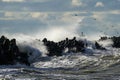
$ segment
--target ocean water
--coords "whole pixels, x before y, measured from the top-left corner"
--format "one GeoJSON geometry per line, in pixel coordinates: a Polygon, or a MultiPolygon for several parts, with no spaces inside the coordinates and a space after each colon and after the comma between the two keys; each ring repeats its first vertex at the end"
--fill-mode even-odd
{"type": "Polygon", "coordinates": [[[57,57],[56,56],[52,57],[47,57],[45,53],[47,52],[46,48],[40,40],[32,39],[25,41],[20,41],[19,38],[17,43],[21,51],[31,52],[33,53],[29,58],[29,62],[31,62],[31,66],[28,66],[20,64],[19,63],[15,65],[1,65],[0,68],[0,79],[11,80],[120,80],[120,49],[111,47],[112,42],[111,40],[101,41],[99,43],[104,46],[108,50],[98,50],[94,49],[94,41],[86,40],[87,44],[88,42],[88,47],[87,47],[85,52],[84,53],[78,52],[80,53],[63,53],[63,56],[57,57]]]}

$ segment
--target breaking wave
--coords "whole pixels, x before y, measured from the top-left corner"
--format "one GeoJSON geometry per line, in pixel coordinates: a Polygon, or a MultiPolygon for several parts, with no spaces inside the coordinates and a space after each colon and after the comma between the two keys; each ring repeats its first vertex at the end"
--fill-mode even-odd
{"type": "MultiPolygon", "coordinates": [[[[85,41],[83,42],[87,44],[87,46],[84,52],[76,52],[78,53],[72,52],[68,52],[64,51],[62,54],[62,56],[50,56],[52,57],[47,56],[48,51],[47,48],[42,41],[38,37],[37,39],[29,36],[20,35],[16,37],[15,38],[17,39],[17,44],[21,52],[31,53],[33,54],[28,56],[30,57],[28,59],[31,64],[31,66],[26,68],[25,66],[23,70],[22,68],[23,73],[25,71],[29,72],[30,71],[37,73],[40,71],[41,72],[43,71],[44,73],[42,74],[53,73],[55,77],[55,74],[85,74],[108,73],[115,74],[113,73],[118,73],[120,72],[119,70],[120,64],[119,66],[120,60],[120,49],[118,48],[113,48],[112,46],[113,42],[111,39],[101,40],[91,41],[93,40],[86,40],[88,39],[84,37],[82,38],[76,38],[79,40],[85,41]],[[95,48],[95,43],[96,41],[102,46],[105,48],[107,49],[105,50],[100,50],[95,48]],[[49,71],[53,70],[52,71],[52,72],[49,71]],[[44,71],[45,69],[45,73],[44,71]],[[56,71],[57,69],[57,73],[56,71]]],[[[19,66],[20,68],[20,65],[16,64],[18,65],[14,66],[15,68],[18,67],[19,66]]],[[[15,73],[20,71],[19,70],[18,68],[17,68],[18,70],[15,70],[15,73]]],[[[10,72],[7,74],[11,74],[11,71],[7,71],[10,72]]],[[[4,73],[4,71],[1,71],[0,73],[4,73]]],[[[13,38],[15,37],[13,35],[11,38],[13,38]]],[[[15,74],[13,73],[12,73],[13,75],[15,74]]],[[[8,37],[10,38],[9,36],[8,37]]]]}

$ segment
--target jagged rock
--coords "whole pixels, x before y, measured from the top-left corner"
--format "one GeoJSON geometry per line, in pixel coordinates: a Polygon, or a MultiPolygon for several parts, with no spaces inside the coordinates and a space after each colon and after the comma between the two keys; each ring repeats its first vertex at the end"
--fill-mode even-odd
{"type": "Polygon", "coordinates": [[[111,37],[111,38],[113,42],[113,45],[112,46],[116,48],[120,48],[120,36],[118,37],[115,36],[111,37]]]}
{"type": "Polygon", "coordinates": [[[30,65],[28,61],[28,54],[26,53],[24,53],[24,56],[22,52],[20,52],[18,47],[16,43],[16,39],[14,39],[10,40],[4,36],[1,36],[0,41],[0,65],[16,64],[14,63],[18,62],[23,63],[23,64],[30,65]]]}
{"type": "Polygon", "coordinates": [[[50,56],[56,56],[54,55],[58,56],[62,56],[63,51],[67,48],[68,48],[68,52],[83,52],[85,48],[85,45],[83,41],[77,40],[76,41],[76,37],[72,38],[74,39],[70,39],[66,38],[66,39],[56,43],[57,42],[52,41],[48,41],[47,38],[45,38],[42,40],[44,44],[47,48],[48,52],[47,55],[50,56]]]}
{"type": "Polygon", "coordinates": [[[101,46],[98,42],[95,42],[95,45],[96,49],[103,50],[107,50],[105,48],[101,46]]]}

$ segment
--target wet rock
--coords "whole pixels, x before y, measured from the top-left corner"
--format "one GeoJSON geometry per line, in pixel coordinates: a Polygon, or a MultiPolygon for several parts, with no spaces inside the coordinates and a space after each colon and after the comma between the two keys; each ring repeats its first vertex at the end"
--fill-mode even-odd
{"type": "Polygon", "coordinates": [[[24,53],[20,52],[18,47],[16,43],[16,39],[12,39],[10,40],[3,35],[2,37],[1,35],[0,42],[0,65],[10,65],[8,64],[12,65],[17,63],[18,62],[22,64],[30,65],[30,63],[28,61],[28,54],[26,53],[22,54],[24,53]]]}

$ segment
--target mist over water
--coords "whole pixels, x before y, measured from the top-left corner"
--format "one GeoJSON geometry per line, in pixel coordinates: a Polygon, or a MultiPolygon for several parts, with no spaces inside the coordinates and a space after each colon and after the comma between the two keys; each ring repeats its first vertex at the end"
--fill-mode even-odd
{"type": "MultiPolygon", "coordinates": [[[[8,32],[5,30],[4,32],[0,32],[2,36],[3,35],[4,35],[10,38],[15,38],[21,41],[29,41],[35,39],[39,39],[43,40],[41,39],[46,38],[49,40],[58,41],[65,39],[66,37],[71,38],[75,37],[73,36],[79,37],[80,34],[78,32],[80,31],[78,31],[80,28],[80,26],[76,20],[78,19],[78,18],[73,20],[75,20],[75,21],[66,25],[55,25],[47,24],[49,25],[45,28],[41,28],[43,27],[40,25],[39,26],[41,27],[37,28],[35,26],[34,31],[32,29],[28,28],[29,32],[26,32],[26,30],[28,29],[24,28],[19,29],[23,31],[22,32],[17,30],[20,28],[17,29],[13,29],[13,32],[8,32]],[[15,32],[15,30],[19,31],[17,32],[15,32]]],[[[79,21],[80,22],[82,21],[82,17],[79,21]]],[[[11,30],[10,26],[9,29],[10,30],[11,30]]],[[[27,24],[26,26],[28,26],[27,24]]],[[[16,26],[17,28],[17,25],[16,26]]]]}
{"type": "MultiPolygon", "coordinates": [[[[18,39],[16,40],[20,42],[23,41],[27,41],[27,42],[37,39],[43,40],[41,39],[46,38],[49,40],[57,41],[57,42],[61,40],[63,40],[68,37],[68,38],[72,39],[70,38],[77,37],[79,39],[84,37],[85,38],[89,39],[90,40],[96,40],[100,39],[98,38],[105,35],[104,34],[99,32],[97,33],[93,31],[92,34],[88,34],[85,32],[80,31],[80,30],[82,26],[78,23],[82,22],[82,21],[84,18],[79,19],[80,18],[77,18],[77,19],[75,19],[75,21],[70,23],[66,25],[61,26],[59,25],[55,25],[57,26],[51,25],[49,23],[49,26],[45,28],[40,28],[42,27],[38,28],[35,28],[37,29],[33,31],[32,29],[29,29],[29,32],[26,32],[26,29],[22,28],[22,33],[21,31],[15,32],[14,33],[15,28],[13,31],[14,32],[8,32],[5,30],[4,32],[0,32],[1,33],[0,36],[3,35],[4,35],[9,38],[15,38],[18,39]],[[78,19],[80,20],[78,21],[76,20],[78,19]]],[[[10,27],[9,29],[11,29],[10,27]]]]}

